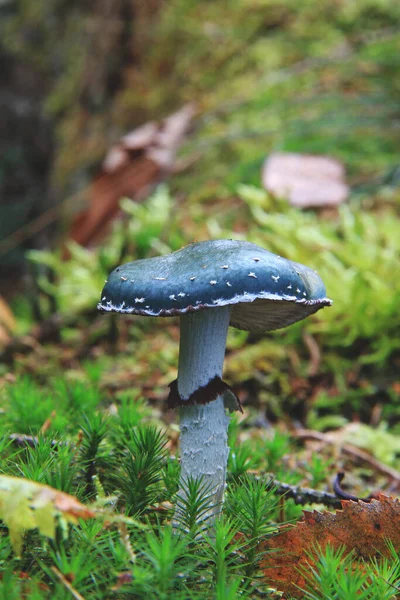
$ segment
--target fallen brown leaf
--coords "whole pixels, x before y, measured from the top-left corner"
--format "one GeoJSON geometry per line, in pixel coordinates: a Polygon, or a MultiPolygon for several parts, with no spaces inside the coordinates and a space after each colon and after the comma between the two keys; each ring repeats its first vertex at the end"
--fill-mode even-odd
{"type": "Polygon", "coordinates": [[[312,559],[318,546],[324,551],[329,544],[333,549],[345,547],[345,555],[354,550],[355,557],[368,560],[378,555],[389,556],[387,540],[391,541],[396,551],[400,551],[400,501],[380,494],[377,499],[367,502],[342,501],[342,509],[335,512],[304,512],[303,520],[295,525],[284,526],[280,534],[265,541],[260,544],[260,551],[265,552],[260,564],[267,582],[285,593],[297,595],[299,588],[306,588],[306,575],[315,565],[312,559]]]}
{"type": "Polygon", "coordinates": [[[312,207],[318,207],[335,206],[345,201],[349,193],[349,189],[345,181],[345,174],[343,165],[338,161],[332,158],[323,156],[304,155],[292,153],[275,153],[270,155],[263,166],[262,179],[265,189],[277,196],[287,198],[291,205],[303,208],[312,207]]]}
{"type": "Polygon", "coordinates": [[[189,103],[159,123],[150,122],[128,133],[110,148],[103,162],[102,169],[90,187],[88,205],[87,209],[76,217],[68,237],[81,245],[86,246],[94,243],[100,239],[108,229],[112,221],[120,213],[120,200],[125,196],[138,200],[143,198],[150,187],[158,183],[174,170],[176,153],[183,140],[195,113],[195,106],[189,103]]]}

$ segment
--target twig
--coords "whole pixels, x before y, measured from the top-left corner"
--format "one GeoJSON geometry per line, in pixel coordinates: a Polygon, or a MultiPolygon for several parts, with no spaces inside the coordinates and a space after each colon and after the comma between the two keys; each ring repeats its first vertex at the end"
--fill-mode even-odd
{"type": "Polygon", "coordinates": [[[310,333],[304,332],[303,335],[303,340],[310,354],[310,361],[308,367],[308,376],[312,377],[316,375],[319,371],[321,360],[321,352],[319,347],[315,339],[310,333]]]}
{"type": "Polygon", "coordinates": [[[32,351],[36,345],[51,340],[56,334],[57,336],[62,326],[66,321],[60,314],[53,314],[52,316],[45,320],[39,325],[35,326],[28,335],[21,336],[12,338],[10,341],[0,353],[0,362],[8,363],[12,361],[14,354],[19,353],[23,354],[32,351]]]}
{"type": "Polygon", "coordinates": [[[333,482],[333,488],[337,497],[346,500],[370,502],[374,495],[372,494],[367,497],[363,498],[358,497],[343,490],[340,485],[345,476],[345,472],[338,472],[333,482]]]}
{"type": "Polygon", "coordinates": [[[51,569],[62,583],[75,599],[76,600],[85,600],[85,598],[76,590],[75,589],[65,576],[54,566],[52,566],[51,569]]]}
{"type": "Polygon", "coordinates": [[[121,541],[127,552],[129,557],[130,562],[133,564],[136,562],[136,555],[131,544],[127,524],[123,522],[119,522],[118,525],[119,532],[121,541]]]}
{"type": "MultiPolygon", "coordinates": [[[[13,433],[9,435],[10,441],[17,446],[24,447],[29,446],[27,447],[35,448],[39,443],[39,438],[35,436],[32,436],[24,434],[13,433]]],[[[51,440],[50,446],[55,449],[62,445],[67,445],[67,442],[63,442],[55,440],[51,440]]]]}
{"type": "MultiPolygon", "coordinates": [[[[341,451],[345,454],[352,457],[367,463],[374,469],[390,478],[392,481],[400,482],[400,472],[393,468],[382,463],[365,451],[358,448],[350,444],[346,443],[340,446],[341,451]]],[[[335,445],[337,443],[331,435],[305,429],[301,429],[292,433],[293,436],[299,439],[308,439],[322,442],[322,443],[335,445]]]]}
{"type": "Polygon", "coordinates": [[[281,482],[272,477],[268,482],[267,487],[273,490],[276,495],[284,495],[285,497],[294,499],[295,504],[300,504],[302,505],[316,503],[335,508],[342,508],[341,501],[336,495],[326,491],[322,491],[281,482]]]}
{"type": "Polygon", "coordinates": [[[62,200],[57,206],[54,206],[46,210],[26,224],[22,226],[0,242],[0,257],[6,254],[19,246],[27,240],[55,222],[59,218],[66,206],[79,202],[85,197],[90,189],[90,184],[84,188],[62,200]]]}
{"type": "Polygon", "coordinates": [[[21,227],[8,237],[3,240],[0,245],[0,256],[2,256],[16,248],[28,239],[53,223],[60,216],[61,210],[61,206],[56,206],[44,212],[40,215],[32,220],[28,224],[21,227]]]}
{"type": "MultiPolygon", "coordinates": [[[[0,350],[0,362],[8,363],[12,363],[15,354],[27,354],[33,351],[39,345],[56,340],[59,336],[60,332],[63,327],[70,327],[77,323],[79,319],[91,317],[97,314],[96,310],[88,309],[76,314],[65,315],[58,313],[53,314],[39,324],[33,327],[28,334],[12,338],[4,348],[0,350]]],[[[89,326],[89,332],[92,330],[89,326]]]]}

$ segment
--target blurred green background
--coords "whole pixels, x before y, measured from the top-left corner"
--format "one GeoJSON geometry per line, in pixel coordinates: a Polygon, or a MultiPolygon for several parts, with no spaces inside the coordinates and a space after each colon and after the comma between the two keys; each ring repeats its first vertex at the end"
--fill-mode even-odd
{"type": "MultiPolygon", "coordinates": [[[[161,399],[177,365],[177,323],[167,320],[157,326],[149,319],[98,320],[95,308],[106,273],[120,262],[167,252],[195,240],[226,237],[245,239],[319,270],[334,307],[284,331],[261,337],[233,330],[229,336],[226,375],[250,406],[260,407],[267,418],[297,420],[310,427],[324,429],[356,421],[398,429],[400,412],[399,374],[400,126],[400,5],[388,0],[301,0],[228,0],[220,2],[183,0],[98,0],[94,2],[54,0],[7,0],[0,5],[0,70],[2,74],[0,128],[0,206],[2,290],[17,320],[14,332],[22,334],[55,312],[66,319],[59,333],[59,347],[84,344],[86,358],[99,365],[105,382],[116,370],[121,376],[129,370],[143,393],[161,399]],[[164,118],[188,102],[196,104],[196,113],[173,168],[158,188],[155,180],[131,200],[121,197],[120,210],[101,239],[85,248],[68,241],[74,217],[87,206],[91,184],[101,172],[101,164],[109,148],[134,127],[164,118]],[[292,208],[284,198],[270,196],[261,186],[261,168],[268,154],[278,151],[328,155],[343,162],[351,190],[348,202],[331,211],[292,208]],[[101,344],[113,339],[122,355],[117,367],[101,344]],[[65,261],[65,246],[69,242],[70,259],[65,261]]],[[[54,350],[33,369],[25,352],[16,362],[16,370],[52,371],[62,361],[54,350]]]]}

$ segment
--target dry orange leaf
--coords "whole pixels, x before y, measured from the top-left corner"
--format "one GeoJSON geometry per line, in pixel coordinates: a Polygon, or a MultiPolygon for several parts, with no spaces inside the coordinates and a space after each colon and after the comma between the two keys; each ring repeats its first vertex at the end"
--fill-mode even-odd
{"type": "Polygon", "coordinates": [[[130,132],[111,147],[104,160],[101,171],[90,186],[88,206],[85,211],[77,215],[68,237],[81,245],[86,246],[97,242],[105,234],[114,218],[120,213],[120,199],[126,196],[136,200],[143,199],[150,188],[161,181],[174,168],[176,153],[184,138],[196,111],[194,105],[188,104],[159,123],[150,122],[130,132]]]}
{"type": "Polygon", "coordinates": [[[342,509],[334,513],[323,511],[304,512],[303,520],[295,525],[284,526],[281,533],[267,540],[260,545],[260,550],[265,552],[260,564],[267,582],[285,593],[298,594],[298,589],[307,587],[304,574],[314,566],[312,558],[317,546],[323,550],[329,545],[335,549],[345,547],[345,555],[354,550],[356,557],[366,559],[379,555],[389,555],[386,540],[390,540],[396,551],[400,551],[400,501],[380,494],[370,502],[342,501],[342,509]]]}

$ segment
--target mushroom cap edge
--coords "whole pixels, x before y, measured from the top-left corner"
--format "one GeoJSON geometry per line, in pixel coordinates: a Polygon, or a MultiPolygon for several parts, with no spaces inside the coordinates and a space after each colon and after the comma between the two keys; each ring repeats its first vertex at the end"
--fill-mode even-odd
{"type": "Polygon", "coordinates": [[[110,275],[104,287],[98,309],[102,312],[112,312],[148,316],[178,316],[202,310],[232,305],[230,324],[236,328],[254,331],[265,331],[281,328],[304,318],[333,303],[326,295],[325,286],[316,272],[307,267],[276,255],[250,242],[230,240],[216,240],[194,243],[168,255],[134,261],[116,268],[110,275]]]}

